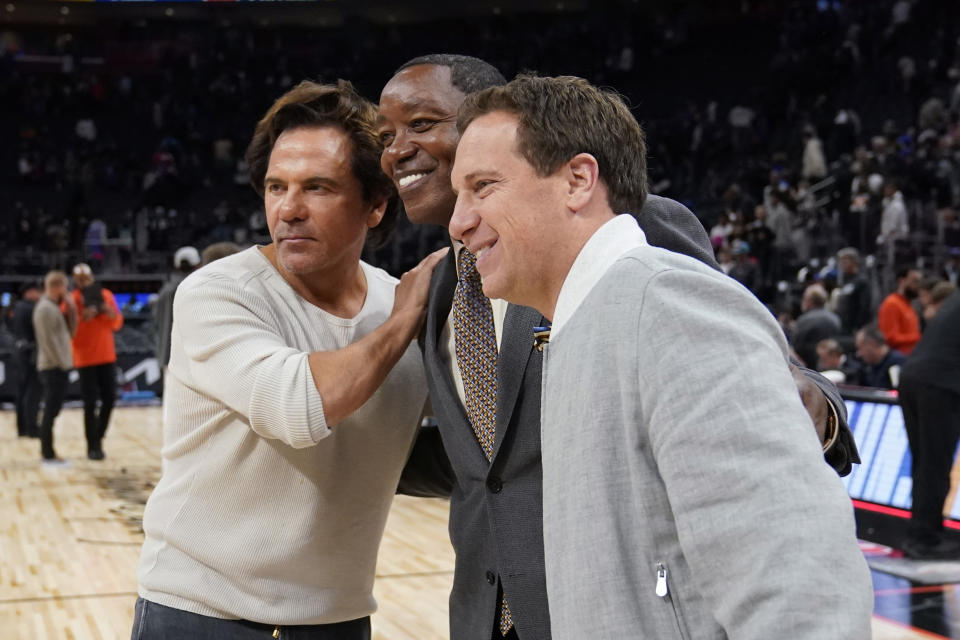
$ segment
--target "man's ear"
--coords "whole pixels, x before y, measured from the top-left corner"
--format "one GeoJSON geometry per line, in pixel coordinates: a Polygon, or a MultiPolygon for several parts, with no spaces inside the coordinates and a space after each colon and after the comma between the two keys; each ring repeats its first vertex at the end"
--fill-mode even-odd
{"type": "Polygon", "coordinates": [[[371,207],[369,211],[366,223],[369,228],[374,228],[380,223],[385,213],[389,201],[385,199],[371,207]]]}
{"type": "Polygon", "coordinates": [[[565,166],[565,170],[568,187],[568,194],[567,205],[574,213],[578,212],[590,202],[598,194],[599,180],[599,165],[594,156],[588,153],[579,153],[570,159],[565,166]]]}

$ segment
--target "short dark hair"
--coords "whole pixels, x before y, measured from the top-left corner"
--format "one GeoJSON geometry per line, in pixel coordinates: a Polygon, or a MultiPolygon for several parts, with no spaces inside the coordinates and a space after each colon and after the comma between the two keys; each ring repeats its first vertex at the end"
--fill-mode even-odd
{"type": "Polygon", "coordinates": [[[912,266],[900,266],[895,273],[895,279],[898,281],[908,276],[910,272],[915,271],[920,272],[922,276],[922,271],[916,267],[912,266]]]}
{"type": "Polygon", "coordinates": [[[646,148],[643,131],[620,95],[611,90],[597,88],[582,78],[570,76],[546,77],[523,74],[502,87],[493,87],[468,96],[459,111],[457,125],[461,135],[474,119],[491,112],[505,111],[519,116],[518,151],[542,177],[551,175],[564,163],[579,153],[589,153],[597,160],[601,179],[607,187],[610,207],[617,213],[639,214],[647,195],[646,148]]]}
{"type": "Polygon", "coordinates": [[[859,331],[864,337],[869,339],[879,345],[888,345],[885,335],[879,328],[877,322],[873,322],[863,327],[859,331]]]}
{"type": "Polygon", "coordinates": [[[380,198],[387,199],[386,211],[380,224],[368,232],[368,244],[374,248],[381,246],[385,243],[395,223],[398,210],[398,198],[393,183],[380,167],[381,144],[375,129],[377,114],[376,107],[357,92],[349,81],[339,80],[335,85],[304,81],[277,99],[257,125],[245,155],[251,184],[260,197],[264,196],[264,183],[271,153],[275,143],[284,131],[301,127],[314,127],[331,126],[339,128],[347,134],[353,147],[352,162],[353,174],[361,184],[363,199],[368,203],[380,198]]]}
{"type": "Polygon", "coordinates": [[[403,64],[395,71],[394,75],[410,67],[422,65],[431,65],[449,67],[452,85],[466,95],[495,86],[504,86],[507,82],[505,77],[492,65],[476,57],[454,54],[430,54],[411,59],[403,64]]]}

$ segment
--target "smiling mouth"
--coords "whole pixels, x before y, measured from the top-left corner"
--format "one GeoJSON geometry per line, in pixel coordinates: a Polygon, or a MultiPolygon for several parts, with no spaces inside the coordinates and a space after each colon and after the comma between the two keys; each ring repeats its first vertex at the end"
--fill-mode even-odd
{"type": "Polygon", "coordinates": [[[418,173],[410,174],[400,178],[397,182],[399,188],[404,189],[420,181],[427,176],[431,172],[420,172],[418,173]]]}
{"type": "Polygon", "coordinates": [[[487,251],[491,249],[496,246],[497,242],[491,244],[477,250],[475,254],[477,262],[479,262],[487,251]]]}

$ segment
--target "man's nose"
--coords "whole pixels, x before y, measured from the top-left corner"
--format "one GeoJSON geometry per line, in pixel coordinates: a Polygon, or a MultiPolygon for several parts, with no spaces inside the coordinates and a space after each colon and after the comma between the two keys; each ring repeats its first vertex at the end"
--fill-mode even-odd
{"type": "Polygon", "coordinates": [[[305,216],[306,208],[303,201],[303,193],[299,189],[293,188],[288,188],[279,205],[279,216],[281,220],[290,221],[301,219],[305,216]]]}
{"type": "Polygon", "coordinates": [[[412,156],[416,153],[417,147],[412,142],[411,137],[405,129],[402,128],[397,131],[393,140],[389,146],[385,147],[383,153],[389,161],[394,163],[403,161],[412,156]]]}
{"type": "Polygon", "coordinates": [[[480,223],[480,218],[477,214],[474,206],[471,205],[469,195],[460,193],[457,198],[452,216],[449,225],[449,231],[452,238],[466,243],[467,239],[480,223]]]}

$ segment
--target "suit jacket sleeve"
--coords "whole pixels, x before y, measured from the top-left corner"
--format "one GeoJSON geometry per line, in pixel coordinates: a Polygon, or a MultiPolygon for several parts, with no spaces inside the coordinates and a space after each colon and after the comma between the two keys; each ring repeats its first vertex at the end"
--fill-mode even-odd
{"type": "Polygon", "coordinates": [[[852,464],[861,462],[853,435],[848,424],[846,406],[837,387],[829,380],[817,372],[794,363],[813,383],[817,385],[836,411],[838,422],[838,435],[833,445],[824,454],[826,462],[842,476],[848,475],[852,469],[852,464]]]}
{"type": "Polygon", "coordinates": [[[439,428],[435,426],[427,426],[420,429],[400,478],[397,493],[419,497],[436,497],[449,498],[452,492],[455,477],[441,439],[439,428]]]}

